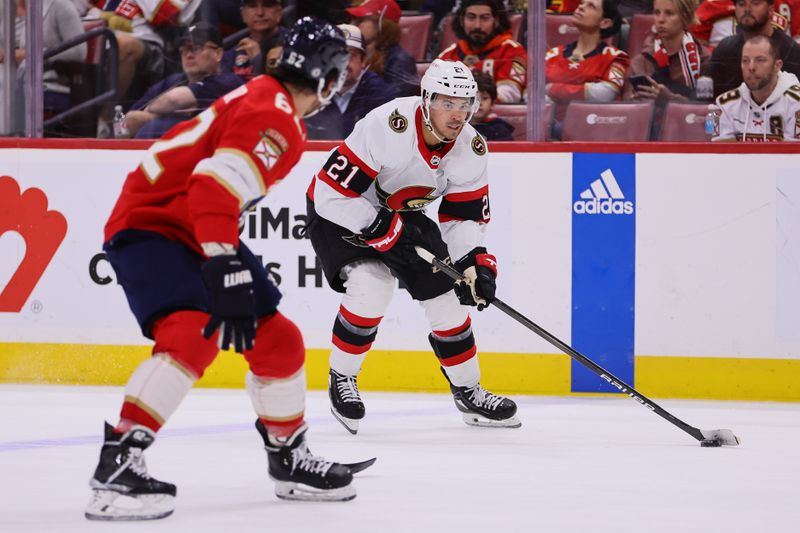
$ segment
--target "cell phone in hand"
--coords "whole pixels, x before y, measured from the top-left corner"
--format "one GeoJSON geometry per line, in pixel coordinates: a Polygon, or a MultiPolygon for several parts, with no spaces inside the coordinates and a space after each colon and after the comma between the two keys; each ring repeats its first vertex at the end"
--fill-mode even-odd
{"type": "Polygon", "coordinates": [[[652,83],[646,75],[636,75],[629,78],[634,90],[638,91],[641,86],[652,86],[652,83]]]}

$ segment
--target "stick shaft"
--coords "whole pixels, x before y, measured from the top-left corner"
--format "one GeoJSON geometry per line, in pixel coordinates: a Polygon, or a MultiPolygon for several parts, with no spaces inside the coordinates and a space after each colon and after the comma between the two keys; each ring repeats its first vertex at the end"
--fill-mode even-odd
{"type": "MultiPolygon", "coordinates": [[[[679,419],[593,361],[553,335],[526,317],[498,298],[496,298],[490,303],[495,307],[589,369],[600,377],[650,410],[684,431],[699,441],[705,438],[700,430],[679,419]]],[[[464,280],[463,275],[451,265],[440,260],[427,251],[418,247],[417,251],[421,257],[435,266],[456,281],[464,280]]]]}

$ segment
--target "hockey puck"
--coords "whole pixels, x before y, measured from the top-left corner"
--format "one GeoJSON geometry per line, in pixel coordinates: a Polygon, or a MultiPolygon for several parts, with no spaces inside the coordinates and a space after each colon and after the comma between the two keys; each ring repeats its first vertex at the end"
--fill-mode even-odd
{"type": "Polygon", "coordinates": [[[717,439],[707,439],[700,441],[701,448],[702,447],[721,447],[722,445],[721,441],[717,439]]]}

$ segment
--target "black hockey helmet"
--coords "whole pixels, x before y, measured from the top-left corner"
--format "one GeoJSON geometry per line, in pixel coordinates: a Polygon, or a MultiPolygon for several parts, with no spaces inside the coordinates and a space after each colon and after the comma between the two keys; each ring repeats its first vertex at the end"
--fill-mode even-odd
{"type": "Polygon", "coordinates": [[[346,69],[349,59],[349,54],[343,33],[336,27],[318,18],[307,16],[298,20],[289,31],[284,40],[282,55],[277,64],[279,68],[296,74],[315,84],[317,88],[317,95],[322,105],[327,105],[335,93],[339,91],[346,77],[346,69]],[[332,79],[336,81],[333,90],[324,96],[323,92],[332,79]]]}

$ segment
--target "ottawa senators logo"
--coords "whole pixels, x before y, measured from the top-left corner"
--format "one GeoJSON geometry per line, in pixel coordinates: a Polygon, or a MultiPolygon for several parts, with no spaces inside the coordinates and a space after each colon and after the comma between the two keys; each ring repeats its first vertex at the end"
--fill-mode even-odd
{"type": "Polygon", "coordinates": [[[409,122],[407,118],[401,114],[396,108],[390,115],[388,121],[390,128],[394,131],[398,133],[403,133],[407,129],[409,122]]]}
{"type": "Polygon", "coordinates": [[[376,193],[381,203],[386,207],[394,211],[412,211],[422,209],[437,198],[435,194],[436,188],[427,186],[409,186],[392,193],[382,190],[376,182],[376,193]]]}
{"type": "Polygon", "coordinates": [[[471,146],[474,153],[480,156],[486,155],[487,149],[484,139],[477,133],[473,138],[471,142],[471,146]]]}

